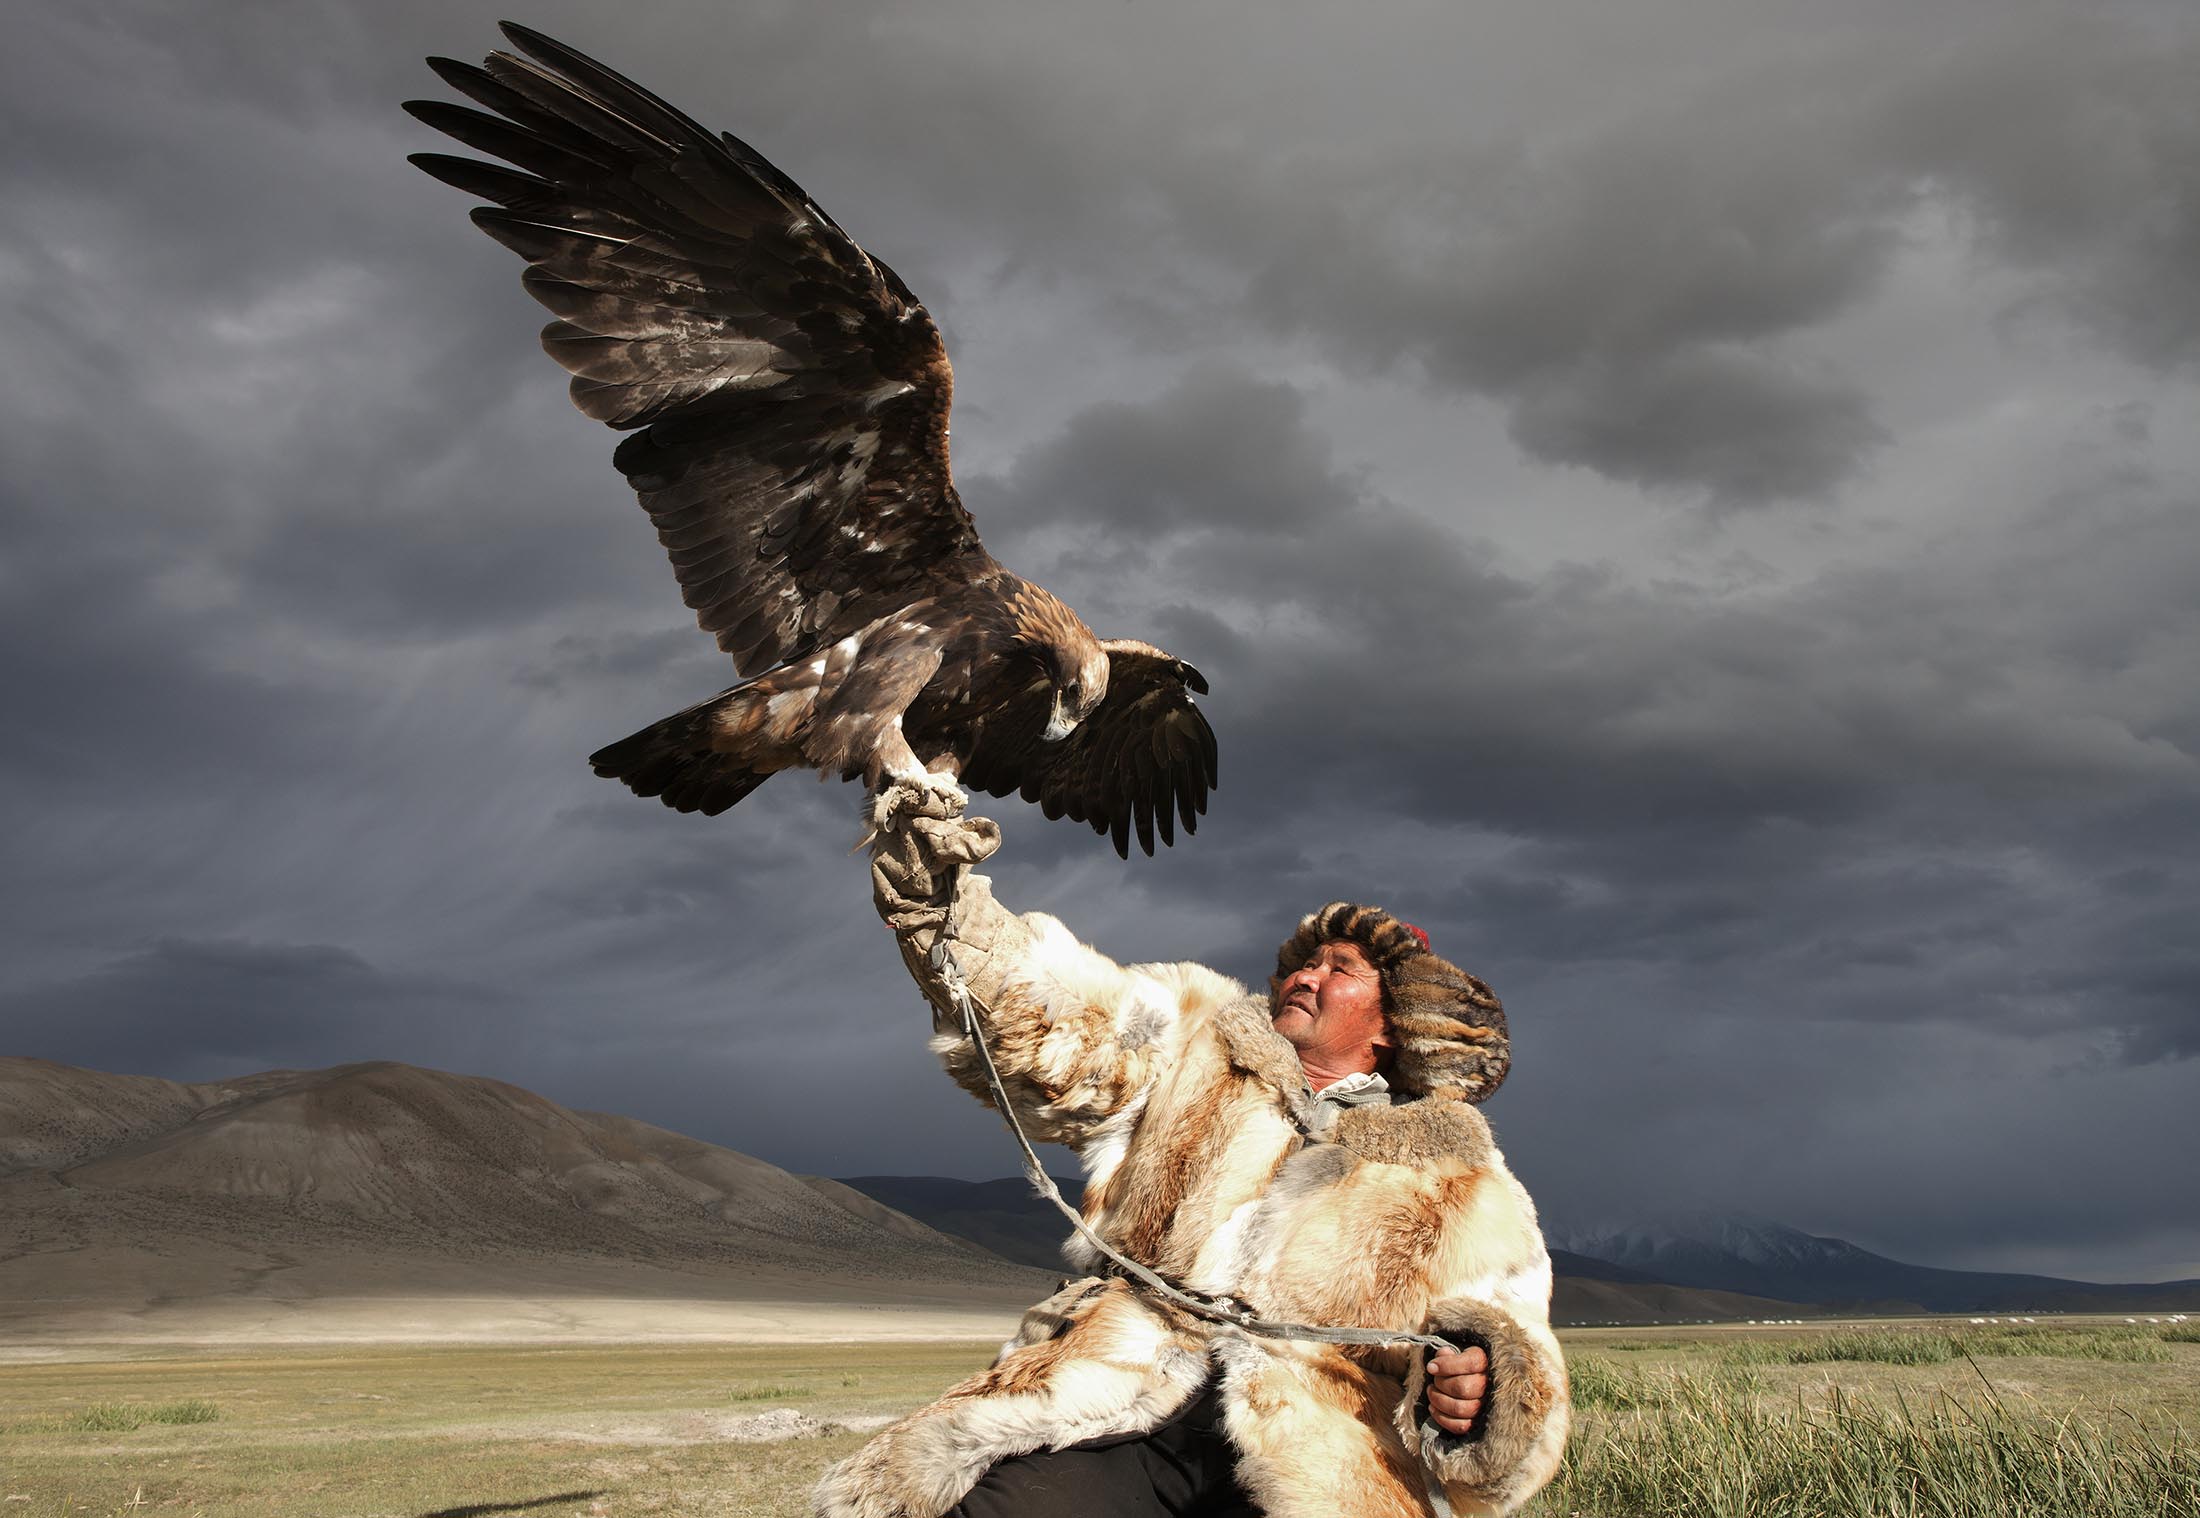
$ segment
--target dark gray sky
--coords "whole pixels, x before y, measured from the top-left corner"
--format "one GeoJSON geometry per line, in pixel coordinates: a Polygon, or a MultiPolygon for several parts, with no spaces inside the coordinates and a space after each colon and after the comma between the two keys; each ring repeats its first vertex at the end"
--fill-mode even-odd
{"type": "MultiPolygon", "coordinates": [[[[1745,1209],[1927,1263],[2127,1279],[2200,1275],[2200,849],[2200,31],[2183,5],[1522,0],[1493,4],[714,3],[610,10],[557,0],[521,14],[760,146],[928,300],[955,357],[957,477],[994,553],[1063,594],[1102,632],[1150,635],[1209,673],[1224,784],[1197,839],[1152,862],[1006,802],[997,889],[1125,959],[1191,957],[1257,976],[1299,912],[1338,895],[1389,903],[1506,998],[1516,1073],[1488,1110],[1517,1169],[1562,1220],[1745,1209]]],[[[587,773],[586,753],[728,682],[609,460],[612,436],[570,409],[511,258],[403,155],[443,145],[396,103],[445,92],[418,60],[491,48],[496,7],[303,1],[282,6],[46,5],[15,13],[0,73],[0,631],[11,742],[0,748],[0,1047],[99,1067],[191,1078],[382,1056],[496,1076],[811,1170],[1010,1174],[1006,1138],[930,1066],[920,1009],[868,907],[851,789],[783,778],[717,822],[675,816],[587,773]]]]}

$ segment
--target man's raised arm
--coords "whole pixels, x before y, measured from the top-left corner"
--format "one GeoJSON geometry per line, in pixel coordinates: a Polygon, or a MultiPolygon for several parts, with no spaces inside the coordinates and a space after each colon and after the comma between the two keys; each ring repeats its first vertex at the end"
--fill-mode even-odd
{"type": "Polygon", "coordinates": [[[1030,1138],[1079,1146],[1134,1118],[1142,1094],[1175,1053],[1182,1007],[1193,984],[1219,1001],[1235,987],[1221,977],[1193,966],[1123,967],[1079,942],[1059,921],[1043,913],[1015,915],[994,901],[988,879],[971,871],[999,847],[999,828],[988,819],[964,816],[959,801],[936,790],[896,784],[874,800],[873,874],[875,906],[896,935],[905,964],[933,1006],[934,1048],[958,1083],[990,1105],[993,1100],[946,981],[929,957],[942,924],[949,922],[949,952],[975,1007],[1011,1103],[1030,1138]]]}

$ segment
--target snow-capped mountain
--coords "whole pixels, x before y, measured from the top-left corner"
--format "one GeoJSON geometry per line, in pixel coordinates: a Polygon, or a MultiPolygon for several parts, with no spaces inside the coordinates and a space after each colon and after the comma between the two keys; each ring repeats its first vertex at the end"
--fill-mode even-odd
{"type": "Polygon", "coordinates": [[[1799,1273],[1853,1270],[1894,1263],[1842,1240],[1811,1235],[1774,1221],[1745,1215],[1692,1214],[1630,1225],[1554,1230],[1550,1241],[1557,1247],[1629,1267],[1663,1280],[1678,1280],[1680,1272],[1749,1268],[1789,1276],[1799,1273]]]}

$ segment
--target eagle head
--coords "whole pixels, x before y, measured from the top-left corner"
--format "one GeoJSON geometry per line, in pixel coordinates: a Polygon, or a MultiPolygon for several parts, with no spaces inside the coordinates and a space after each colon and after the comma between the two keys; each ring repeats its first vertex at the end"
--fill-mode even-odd
{"type": "Polygon", "coordinates": [[[1052,744],[1068,737],[1104,700],[1109,684],[1110,660],[1099,641],[1072,609],[1042,587],[1019,581],[1017,592],[1005,601],[1014,626],[1014,640],[1026,657],[1035,660],[1052,692],[1051,710],[1039,737],[1052,744]]]}
{"type": "Polygon", "coordinates": [[[1105,700],[1111,667],[1106,654],[1088,634],[1083,648],[1058,650],[1066,657],[1057,662],[1053,672],[1054,696],[1047,722],[1040,735],[1043,741],[1051,743],[1065,739],[1105,700]]]}

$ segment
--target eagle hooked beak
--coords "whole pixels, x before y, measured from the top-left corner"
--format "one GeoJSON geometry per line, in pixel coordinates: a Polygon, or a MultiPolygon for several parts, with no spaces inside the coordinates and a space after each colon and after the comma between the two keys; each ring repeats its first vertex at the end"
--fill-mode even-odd
{"type": "Polygon", "coordinates": [[[1040,735],[1043,742],[1056,743],[1068,738],[1104,701],[1110,685],[1110,668],[1105,655],[1096,652],[1076,665],[1073,673],[1055,676],[1052,704],[1048,720],[1040,735]]]}
{"type": "Polygon", "coordinates": [[[1078,726],[1080,718],[1071,711],[1069,692],[1057,687],[1048,719],[1040,734],[1041,741],[1048,743],[1060,742],[1070,736],[1078,726]]]}

